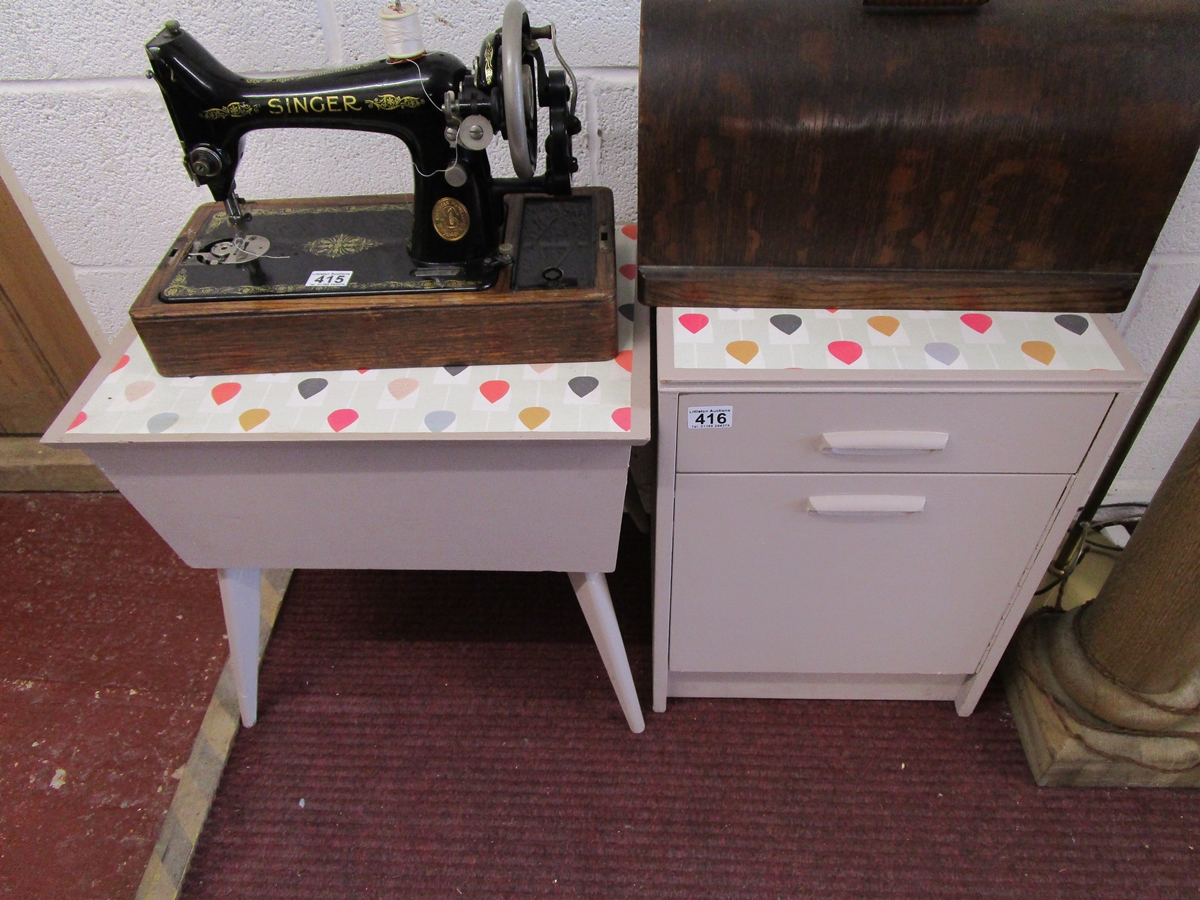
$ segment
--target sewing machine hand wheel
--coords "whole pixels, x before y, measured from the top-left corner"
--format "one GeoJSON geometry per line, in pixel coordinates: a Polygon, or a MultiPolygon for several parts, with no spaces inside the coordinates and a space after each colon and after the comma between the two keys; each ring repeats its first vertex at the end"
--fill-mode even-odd
{"type": "Polygon", "coordinates": [[[534,177],[536,165],[537,116],[532,63],[526,60],[525,44],[529,34],[529,22],[524,5],[518,0],[510,0],[504,11],[501,35],[502,72],[506,134],[514,170],[519,178],[526,179],[534,177]]]}

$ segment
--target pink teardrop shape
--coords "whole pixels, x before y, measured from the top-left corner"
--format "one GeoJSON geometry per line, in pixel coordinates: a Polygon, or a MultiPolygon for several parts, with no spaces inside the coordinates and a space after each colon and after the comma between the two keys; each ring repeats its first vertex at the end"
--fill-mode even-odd
{"type": "Polygon", "coordinates": [[[329,425],[335,432],[339,432],[351,425],[359,418],[359,414],[354,409],[344,408],[333,411],[327,418],[329,425]]]}

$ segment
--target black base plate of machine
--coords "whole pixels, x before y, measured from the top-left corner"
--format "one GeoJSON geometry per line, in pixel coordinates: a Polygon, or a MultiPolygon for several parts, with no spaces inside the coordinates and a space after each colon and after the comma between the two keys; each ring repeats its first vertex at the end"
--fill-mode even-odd
{"type": "Polygon", "coordinates": [[[412,202],[390,201],[324,206],[310,200],[301,205],[249,204],[250,219],[241,226],[242,237],[254,251],[262,245],[252,237],[265,237],[270,245],[261,256],[246,262],[214,264],[208,261],[223,258],[238,235],[226,213],[218,208],[202,224],[192,245],[176,251],[175,270],[158,296],[167,303],[231,300],[301,298],[485,290],[497,283],[498,265],[421,266],[410,259],[406,246],[413,224],[412,202]]]}

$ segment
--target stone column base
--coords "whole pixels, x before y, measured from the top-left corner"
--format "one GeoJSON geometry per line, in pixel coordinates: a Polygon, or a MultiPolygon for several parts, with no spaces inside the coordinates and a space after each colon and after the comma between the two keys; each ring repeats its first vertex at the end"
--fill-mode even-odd
{"type": "MultiPolygon", "coordinates": [[[[1113,787],[1200,787],[1200,715],[1171,715],[1172,723],[1168,728],[1145,731],[1102,721],[1078,706],[1064,689],[1054,668],[1063,666],[1063,647],[1070,645],[1074,631],[1072,620],[1078,612],[1030,617],[1022,626],[1010,649],[1003,674],[1007,698],[1035,781],[1040,786],[1113,787]]],[[[1078,659],[1069,659],[1074,670],[1068,678],[1079,679],[1078,659]]],[[[1102,693],[1113,688],[1105,684],[1102,693]]]]}

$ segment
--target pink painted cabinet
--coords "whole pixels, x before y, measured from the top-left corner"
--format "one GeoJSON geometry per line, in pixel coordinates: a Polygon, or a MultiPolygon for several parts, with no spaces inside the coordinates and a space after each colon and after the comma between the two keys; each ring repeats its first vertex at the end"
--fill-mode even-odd
{"type": "Polygon", "coordinates": [[[992,314],[985,334],[973,318],[967,328],[954,313],[892,313],[882,341],[871,339],[879,311],[660,309],[658,315],[659,448],[655,568],[654,708],[664,710],[669,696],[805,697],[954,700],[964,716],[974,708],[1064,531],[1127,417],[1142,376],[1106,319],[1076,316],[1064,325],[1049,314],[992,314]],[[804,343],[793,343],[798,318],[806,326],[804,343]]]}

